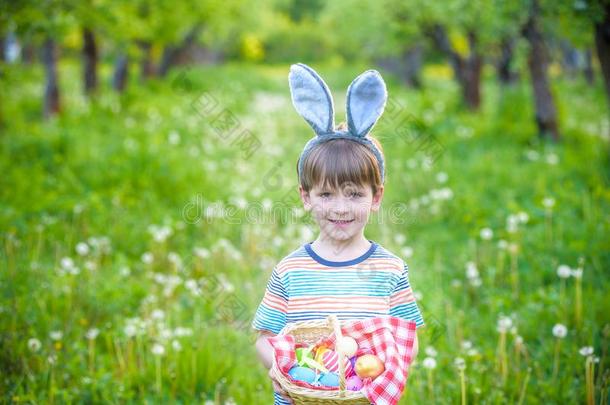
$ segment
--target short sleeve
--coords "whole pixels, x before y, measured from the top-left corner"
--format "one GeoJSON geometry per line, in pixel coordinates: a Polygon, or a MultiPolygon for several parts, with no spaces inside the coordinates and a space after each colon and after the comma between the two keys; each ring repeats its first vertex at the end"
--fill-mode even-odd
{"type": "Polygon", "coordinates": [[[415,321],[417,328],[424,326],[423,318],[417,304],[409,282],[408,273],[408,267],[405,263],[401,274],[396,285],[391,293],[390,300],[390,315],[396,317],[405,319],[415,321]]]}
{"type": "Polygon", "coordinates": [[[265,293],[252,321],[252,328],[259,330],[269,330],[277,335],[286,324],[286,317],[288,298],[282,278],[277,271],[277,266],[273,270],[266,287],[265,293]]]}

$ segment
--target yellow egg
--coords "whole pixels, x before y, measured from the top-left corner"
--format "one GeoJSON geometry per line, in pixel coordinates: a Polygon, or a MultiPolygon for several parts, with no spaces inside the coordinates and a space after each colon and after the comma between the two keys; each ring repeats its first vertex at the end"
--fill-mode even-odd
{"type": "Polygon", "coordinates": [[[366,354],[357,358],[355,365],[355,370],[357,375],[361,378],[371,378],[373,379],[380,375],[385,369],[383,362],[376,355],[370,354],[366,354]]]}

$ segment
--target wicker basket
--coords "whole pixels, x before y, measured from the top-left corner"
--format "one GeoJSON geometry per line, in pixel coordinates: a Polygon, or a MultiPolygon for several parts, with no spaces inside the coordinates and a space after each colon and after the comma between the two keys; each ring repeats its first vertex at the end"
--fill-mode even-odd
{"type": "MultiPolygon", "coordinates": [[[[329,391],[312,389],[296,385],[290,380],[284,376],[278,368],[274,358],[272,372],[275,378],[296,405],[330,404],[355,405],[370,405],[370,401],[359,391],[346,390],[345,369],[345,358],[343,354],[339,353],[339,390],[329,391]]],[[[334,330],[337,340],[341,337],[340,323],[335,315],[329,315],[327,320],[305,321],[297,322],[288,324],[280,331],[279,335],[292,335],[295,339],[295,343],[305,343],[309,345],[317,342],[321,337],[330,335],[334,330]]]]}

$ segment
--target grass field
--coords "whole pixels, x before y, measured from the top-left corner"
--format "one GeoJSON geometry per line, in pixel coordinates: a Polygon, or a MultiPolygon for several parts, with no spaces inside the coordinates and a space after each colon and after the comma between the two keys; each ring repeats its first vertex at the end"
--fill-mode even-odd
{"type": "MultiPolygon", "coordinates": [[[[287,82],[288,66],[228,65],[177,70],[167,80],[131,84],[124,95],[116,95],[105,84],[92,102],[80,94],[80,67],[69,60],[60,64],[64,114],[48,122],[40,121],[43,75],[39,67],[8,66],[2,78],[2,115],[7,124],[0,134],[0,224],[2,231],[0,279],[0,392],[4,403],[160,403],[271,404],[271,384],[257,358],[250,323],[274,264],[301,244],[314,239],[316,230],[298,203],[295,160],[312,133],[291,106],[287,82]]],[[[464,111],[454,82],[430,69],[425,72],[423,91],[407,90],[387,75],[390,104],[374,133],[384,145],[388,167],[385,199],[380,213],[372,218],[365,235],[405,258],[410,267],[410,278],[427,326],[420,330],[420,354],[412,369],[402,403],[460,403],[463,389],[469,404],[584,404],[594,387],[595,403],[608,403],[610,318],[609,281],[610,251],[609,122],[601,82],[592,87],[579,80],[553,79],[564,140],[557,145],[537,140],[528,82],[503,90],[489,73],[484,82],[482,112],[464,111]]],[[[345,90],[353,78],[369,66],[316,66],[334,91],[338,122],[344,119],[345,90]]],[[[109,77],[109,66],[103,66],[102,77],[109,77]]]]}

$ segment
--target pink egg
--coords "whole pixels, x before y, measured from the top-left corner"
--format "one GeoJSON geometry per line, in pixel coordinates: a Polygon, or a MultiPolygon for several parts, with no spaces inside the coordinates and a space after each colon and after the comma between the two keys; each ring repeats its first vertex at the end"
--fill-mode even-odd
{"type": "Polygon", "coordinates": [[[358,391],[362,389],[363,385],[363,381],[357,375],[353,375],[346,380],[346,386],[347,390],[356,391],[358,391]]]}
{"type": "MultiPolygon", "coordinates": [[[[329,371],[339,373],[339,365],[338,360],[339,356],[337,352],[329,350],[323,353],[322,360],[323,364],[329,371]]],[[[354,374],[353,368],[352,364],[350,360],[344,356],[345,368],[345,375],[350,376],[354,374]]]]}

